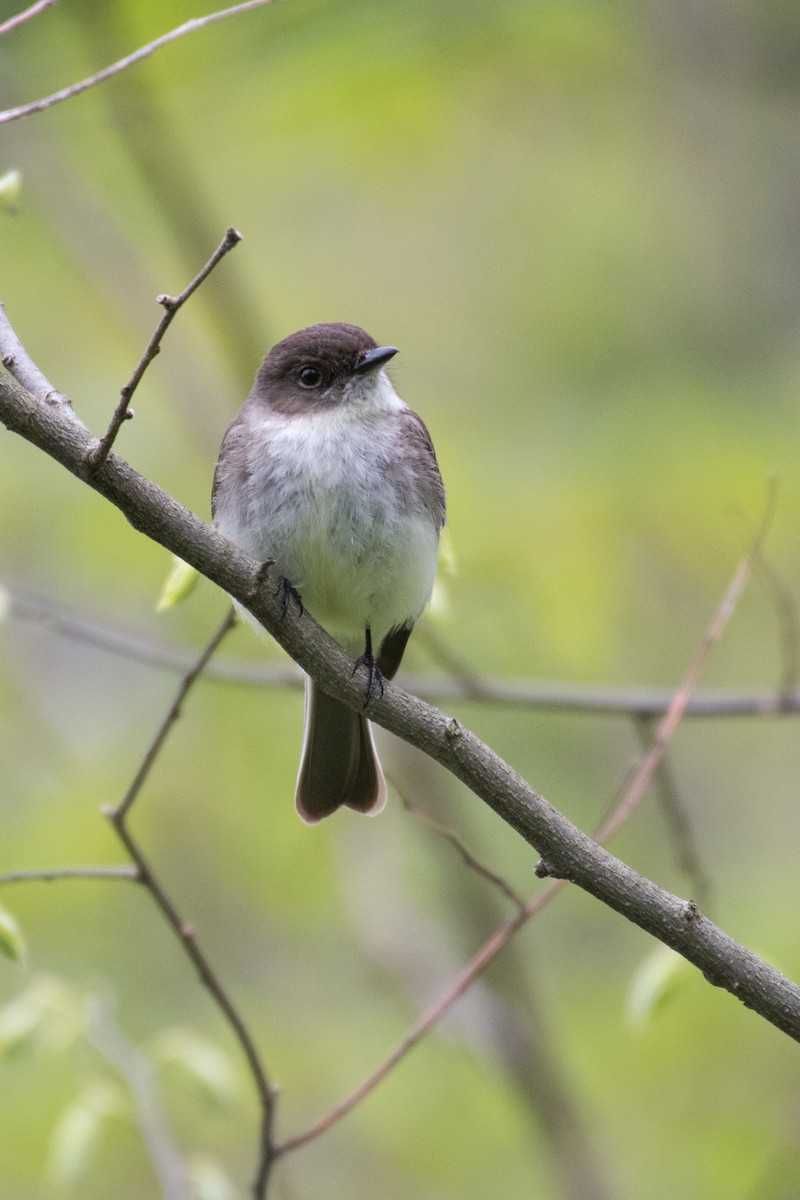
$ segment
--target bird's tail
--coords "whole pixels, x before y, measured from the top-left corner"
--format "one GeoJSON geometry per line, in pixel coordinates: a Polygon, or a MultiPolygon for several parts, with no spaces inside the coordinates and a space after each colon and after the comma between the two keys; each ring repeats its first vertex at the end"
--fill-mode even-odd
{"type": "Polygon", "coordinates": [[[307,676],[305,686],[305,732],[296,791],[296,806],[299,814],[306,823],[315,824],[343,805],[365,814],[376,815],[384,806],[387,799],[387,787],[375,748],[371,728],[366,718],[331,698],[307,676]]]}

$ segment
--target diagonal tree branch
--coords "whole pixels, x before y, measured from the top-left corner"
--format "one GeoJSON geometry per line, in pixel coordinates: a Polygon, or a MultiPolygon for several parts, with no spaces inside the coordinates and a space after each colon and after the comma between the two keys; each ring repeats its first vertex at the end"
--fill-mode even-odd
{"type": "MultiPolygon", "coordinates": [[[[657,786],[659,806],[672,840],[676,864],[685,877],[699,906],[705,911],[709,911],[713,888],[711,878],[702,860],[696,836],[688,810],[682,799],[667,758],[665,755],[658,764],[654,776],[654,781],[657,786]]],[[[645,754],[652,740],[652,721],[635,719],[635,725],[642,749],[645,754]]]]}
{"type": "Polygon", "coordinates": [[[169,709],[160,724],[125,795],[116,808],[109,810],[108,815],[116,829],[124,821],[132,804],[140,792],[170,730],[180,715],[181,707],[187,694],[226,635],[234,626],[236,619],[234,609],[230,608],[221,624],[198,659],[183,676],[169,709]]]}
{"type": "Polygon", "coordinates": [[[526,902],[508,883],[505,879],[479,860],[469,849],[455,831],[433,817],[422,808],[410,801],[395,784],[404,808],[429,829],[452,846],[460,857],[465,865],[490,884],[508,901],[518,910],[524,909],[526,902]]]}
{"type": "Polygon", "coordinates": [[[472,985],[489,963],[508,943],[514,936],[565,884],[560,880],[551,880],[523,909],[518,911],[499,927],[473,957],[449,983],[443,991],[421,1015],[408,1033],[387,1058],[338,1105],[324,1116],[304,1130],[283,1140],[275,1148],[276,1158],[299,1149],[326,1132],[359,1105],[427,1035],[443,1018],[472,985]]]}
{"type": "MultiPolygon", "coordinates": [[[[370,718],[412,744],[446,767],[528,842],[560,877],[572,882],[693,962],[713,985],[723,987],[795,1040],[800,1040],[800,988],[705,918],[694,905],[664,890],[609,853],[569,821],[475,735],[457,721],[394,685],[387,685],[384,696],[371,702],[370,718]]],[[[0,376],[0,419],[9,430],[23,436],[119,508],[131,525],[195,567],[245,606],[290,655],[331,695],[358,711],[363,700],[360,682],[352,677],[352,664],[345,653],[309,615],[282,614],[280,602],[264,584],[264,569],[113,453],[96,473],[90,470],[91,453],[96,443],[65,405],[50,406],[8,376],[0,376]]],[[[0,325],[0,353],[5,352],[0,325]]]]}
{"type": "Polygon", "coordinates": [[[120,60],[85,79],[39,100],[0,112],[0,124],[7,123],[46,109],[65,100],[70,99],[111,78],[153,54],[158,50],[186,35],[216,22],[265,5],[273,0],[245,0],[235,6],[200,17],[191,19],[120,60]]]}
{"type": "Polygon", "coordinates": [[[639,762],[621,800],[607,820],[603,821],[596,833],[597,841],[607,842],[627,820],[644,796],[662,759],[667,746],[680,722],[712,649],[722,634],[733,613],[762,547],[774,510],[775,492],[771,491],[764,518],[749,550],[738,566],[706,631],[701,645],[690,665],[666,712],[659,723],[651,744],[639,762]]]}
{"type": "Polygon", "coordinates": [[[37,15],[45,9],[56,3],[56,0],[37,0],[36,3],[0,24],[0,37],[10,32],[37,15]]]}

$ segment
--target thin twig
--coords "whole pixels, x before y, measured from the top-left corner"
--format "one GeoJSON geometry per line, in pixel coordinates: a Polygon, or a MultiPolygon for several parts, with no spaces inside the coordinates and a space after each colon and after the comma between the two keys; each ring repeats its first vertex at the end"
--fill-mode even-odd
{"type": "MultiPolygon", "coordinates": [[[[533,914],[533,905],[530,901],[525,908],[510,918],[496,931],[450,983],[436,1000],[423,1013],[406,1036],[383,1062],[355,1089],[338,1105],[323,1117],[303,1131],[278,1143],[275,1148],[276,1157],[300,1148],[327,1131],[351,1111],[384,1080],[394,1068],[444,1017],[474,982],[483,970],[533,914]]],[[[557,891],[562,881],[552,880],[538,895],[535,902],[536,910],[546,902],[545,898],[557,891]]]]}
{"type": "Polygon", "coordinates": [[[0,24],[0,37],[13,30],[27,21],[34,17],[47,8],[55,4],[58,0],[39,0],[27,9],[12,17],[0,24]]]}
{"type": "Polygon", "coordinates": [[[261,1122],[259,1156],[253,1191],[254,1200],[261,1200],[265,1195],[270,1170],[275,1157],[272,1136],[276,1095],[271,1085],[257,1048],[245,1022],[197,941],[194,928],[182,918],[127,826],[124,815],[119,815],[119,810],[109,809],[105,813],[138,869],[143,886],[148,890],[194,966],[202,983],[212,996],[229,1025],[243,1052],[255,1084],[261,1108],[261,1122]]]}
{"type": "Polygon", "coordinates": [[[782,695],[789,695],[797,689],[800,672],[800,624],[795,597],[790,588],[762,553],[758,555],[756,566],[765,580],[778,618],[781,647],[781,677],[778,684],[778,692],[782,695]]]}
{"type": "MultiPolygon", "coordinates": [[[[480,694],[462,680],[413,675],[402,675],[405,688],[429,702],[457,700],[518,708],[651,719],[665,714],[674,694],[650,689],[565,687],[521,679],[486,678],[481,681],[480,694]]],[[[10,603],[10,615],[22,620],[45,625],[60,635],[102,649],[131,661],[178,673],[185,671],[195,659],[189,651],[116,626],[67,613],[59,603],[0,583],[0,600],[5,596],[10,603]]],[[[773,717],[800,713],[800,691],[782,692],[694,694],[687,703],[683,717],[711,719],[773,717]]],[[[304,676],[292,662],[264,665],[221,657],[207,665],[202,680],[245,687],[302,689],[304,676]]]]}
{"type": "Polygon", "coordinates": [[[193,927],[183,919],[127,826],[127,817],[163,745],[167,735],[177,719],[185,697],[220,643],[236,622],[235,612],[231,607],[220,626],[192,668],[184,674],[173,700],[146,753],[131,785],[118,805],[104,811],[138,871],[141,884],[147,889],[194,966],[201,981],[212,996],[232,1030],[245,1056],[254,1082],[261,1106],[261,1122],[259,1158],[253,1189],[254,1200],[261,1200],[265,1196],[269,1174],[274,1157],[272,1132],[276,1097],[257,1048],[248,1027],[198,943],[193,927]]]}
{"type": "MultiPolygon", "coordinates": [[[[702,862],[695,834],[687,807],[683,802],[669,766],[668,756],[663,755],[656,768],[655,780],[660,807],[671,834],[678,867],[687,878],[693,897],[704,912],[709,911],[712,890],[711,879],[702,862]]],[[[648,719],[635,719],[635,727],[644,752],[651,745],[652,722],[648,719]]]]}
{"type": "Polygon", "coordinates": [[[0,113],[0,124],[13,121],[36,112],[41,111],[84,92],[114,76],[148,57],[161,48],[186,35],[216,22],[271,3],[271,0],[246,0],[244,2],[220,11],[190,20],[120,60],[85,79],[44,98],[0,113]]]}
{"type": "Polygon", "coordinates": [[[80,866],[74,867],[22,870],[0,874],[0,886],[23,882],[49,882],[67,880],[125,880],[140,882],[140,875],[137,867],[123,866],[80,866]]]}
{"type": "Polygon", "coordinates": [[[524,909],[526,902],[501,876],[479,861],[466,846],[455,832],[409,800],[402,793],[395,785],[404,808],[416,818],[453,847],[468,867],[494,887],[520,911],[524,909]]]}
{"type": "Polygon", "coordinates": [[[425,646],[433,660],[442,666],[451,680],[457,681],[463,694],[468,698],[480,701],[486,698],[486,687],[484,679],[475,671],[463,655],[454,650],[431,622],[423,622],[416,631],[415,642],[425,646]]]}
{"type": "Polygon", "coordinates": [[[159,352],[163,338],[178,311],[227,253],[242,239],[242,235],[233,227],[229,227],[221,243],[204,266],[186,288],[177,296],[159,295],[158,302],[166,309],[129,381],[121,389],[120,398],[106,432],[91,456],[91,465],[95,471],[105,462],[124,421],[133,415],[129,404],[147,368],[159,352]]]}
{"type": "Polygon", "coordinates": [[[92,1045],[122,1077],[130,1089],[139,1128],[161,1188],[164,1200],[190,1200],[190,1187],[185,1164],[172,1139],[151,1064],[147,1057],[127,1040],[98,996],[89,997],[87,1008],[87,1035],[92,1045]]]}
{"type": "MultiPolygon", "coordinates": [[[[139,633],[103,622],[69,614],[60,603],[0,583],[0,612],[46,628],[63,637],[107,651],[129,661],[181,674],[191,667],[196,656],[188,650],[161,642],[139,633]]],[[[215,659],[206,665],[202,679],[239,686],[303,688],[304,675],[292,661],[277,664],[258,665],[236,660],[215,659]]]]}
{"type": "Polygon", "coordinates": [[[713,647],[719,639],[733,614],[739,599],[749,579],[769,528],[774,511],[775,493],[771,488],[762,522],[748,551],[739,565],[707,629],[702,643],[663,717],[660,721],[649,749],[640,761],[622,799],[608,819],[601,824],[595,835],[597,841],[602,844],[609,840],[636,808],[646,792],[666,748],[681,720],[713,647]]]}
{"type": "Polygon", "coordinates": [[[229,608],[223,621],[203,652],[191,668],[184,673],[172,702],[141,762],[132,782],[118,806],[109,813],[116,825],[122,822],[145,782],[171,728],[180,715],[181,706],[188,692],[223,639],[234,626],[236,621],[235,610],[229,608]]]}

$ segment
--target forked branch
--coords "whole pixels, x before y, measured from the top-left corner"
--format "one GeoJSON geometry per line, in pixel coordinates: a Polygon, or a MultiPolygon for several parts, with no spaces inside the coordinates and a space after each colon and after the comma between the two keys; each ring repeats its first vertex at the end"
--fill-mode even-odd
{"type": "Polygon", "coordinates": [[[227,253],[241,240],[242,236],[235,228],[229,227],[221,243],[204,266],[182,292],[178,296],[159,295],[158,302],[164,307],[165,311],[130,379],[121,389],[120,398],[106,432],[93,452],[91,459],[92,469],[98,469],[106,459],[124,421],[133,415],[129,404],[147,368],[159,352],[163,338],[176,314],[227,253]]]}

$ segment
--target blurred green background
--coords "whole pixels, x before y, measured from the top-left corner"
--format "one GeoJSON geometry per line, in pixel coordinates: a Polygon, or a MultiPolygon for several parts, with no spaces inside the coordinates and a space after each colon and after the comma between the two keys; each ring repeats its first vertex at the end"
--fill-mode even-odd
{"type": "MultiPolygon", "coordinates": [[[[770,690],[792,672],[790,627],[800,587],[800,352],[800,11],[786,1],[464,0],[289,0],[195,33],[86,96],[0,129],[0,171],[22,171],[18,211],[0,214],[0,298],[29,352],[99,435],[160,314],[155,295],[182,289],[232,224],[246,237],[175,321],[116,449],[204,518],[218,443],[271,342],[321,319],[353,322],[402,349],[391,369],[398,390],[427,420],[445,477],[458,570],[433,630],[480,675],[590,685],[677,685],[764,510],[770,478],[779,488],[767,552],[772,577],[757,571],[703,678],[706,688],[770,690]]],[[[653,947],[643,934],[580,893],[570,891],[525,931],[444,1024],[351,1117],[278,1167],[271,1196],[398,1198],[787,1200],[800,1194],[800,1110],[796,1046],[688,969],[661,1012],[638,1028],[624,1014],[631,981],[653,947]]],[[[332,1107],[381,1060],[505,913],[496,895],[394,800],[374,823],[345,813],[311,831],[298,822],[291,799],[301,736],[301,693],[203,684],[198,685],[133,815],[136,832],[250,1022],[280,1093],[279,1132],[290,1135],[332,1107]]],[[[9,886],[0,896],[29,941],[26,967],[0,958],[0,1195],[7,1200],[63,1194],[136,1200],[160,1194],[117,1077],[79,1031],[82,997],[99,995],[127,1038],[157,1059],[170,1125],[181,1150],[206,1154],[205,1196],[245,1196],[255,1156],[257,1110],[236,1046],[145,894],[123,882],[9,886]],[[19,1036],[37,1003],[51,1014],[36,1036],[19,1036]]],[[[11,613],[0,627],[0,870],[124,860],[98,809],[120,799],[174,690],[175,675],[82,644],[11,613]]],[[[713,890],[706,909],[732,935],[800,977],[797,937],[800,745],[796,718],[684,722],[669,758],[713,890]]],[[[225,613],[225,600],[209,583],[166,615],[153,612],[170,557],[130,529],[116,511],[20,439],[4,437],[0,462],[0,582],[68,612],[194,651],[225,613]]],[[[629,721],[449,702],[448,706],[581,827],[594,826],[640,743],[629,721]]],[[[202,11],[193,0],[65,0],[0,42],[0,105],[9,107],[58,90],[202,11]]],[[[405,796],[445,821],[526,896],[536,889],[531,850],[441,770],[380,734],[386,770],[405,796]]],[[[612,848],[663,886],[692,895],[653,795],[612,848]]],[[[239,628],[223,653],[263,665],[281,652],[239,628]]],[[[444,672],[421,628],[404,665],[417,676],[444,672]]]]}

